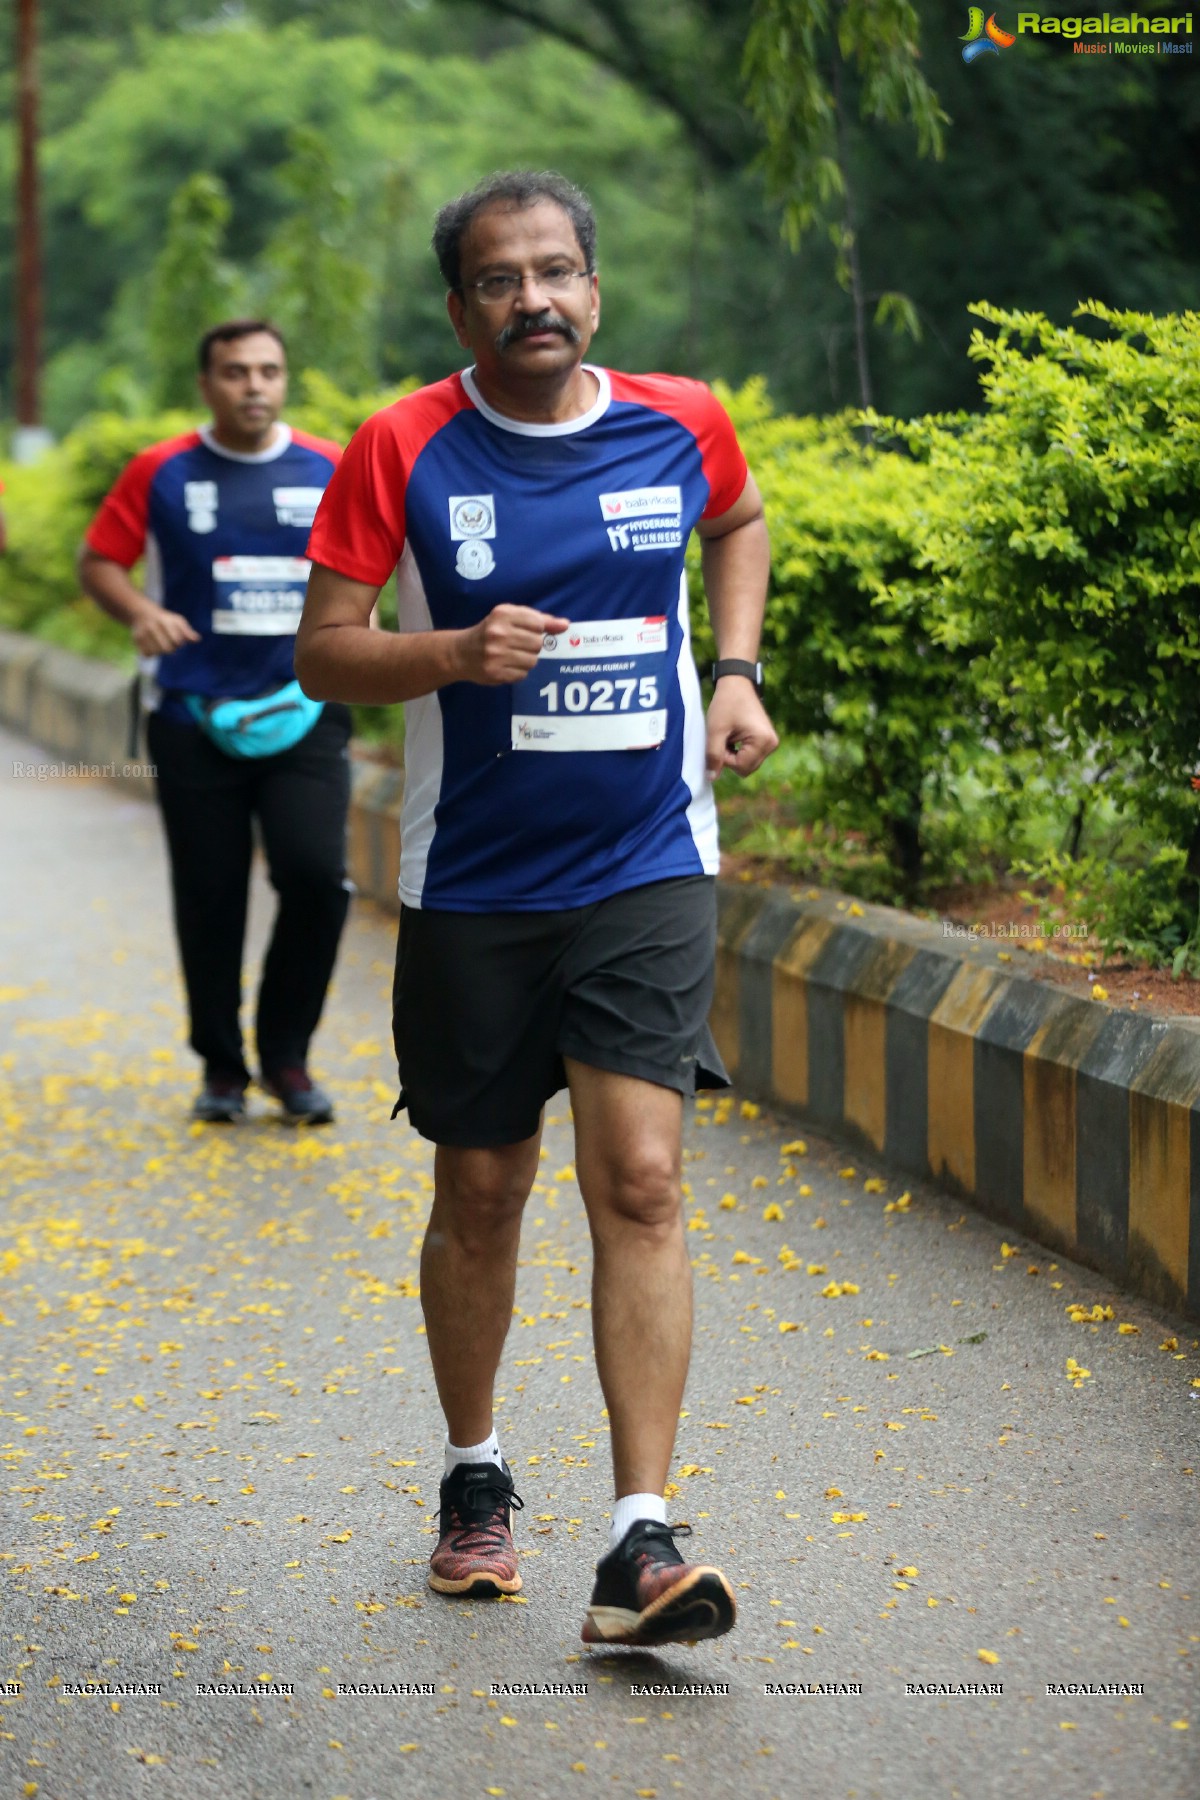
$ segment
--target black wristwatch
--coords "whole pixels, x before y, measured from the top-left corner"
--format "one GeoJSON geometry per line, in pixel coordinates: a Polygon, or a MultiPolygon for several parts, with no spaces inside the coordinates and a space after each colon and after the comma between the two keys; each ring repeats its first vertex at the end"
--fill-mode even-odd
{"type": "Polygon", "coordinates": [[[761,695],[763,690],[763,667],[761,662],[753,662],[741,659],[728,658],[715,661],[711,666],[710,674],[714,685],[723,675],[735,675],[742,676],[752,681],[758,694],[761,695]]]}

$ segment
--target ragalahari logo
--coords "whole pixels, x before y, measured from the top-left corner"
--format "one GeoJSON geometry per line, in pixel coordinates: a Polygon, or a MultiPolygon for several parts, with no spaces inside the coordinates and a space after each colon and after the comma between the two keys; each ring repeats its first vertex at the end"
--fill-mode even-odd
{"type": "Polygon", "coordinates": [[[987,16],[986,22],[982,6],[970,6],[968,10],[969,30],[963,37],[963,60],[969,64],[981,56],[987,54],[999,54],[1000,49],[1007,49],[1015,43],[1015,35],[1004,31],[997,23],[994,13],[987,16]]]}

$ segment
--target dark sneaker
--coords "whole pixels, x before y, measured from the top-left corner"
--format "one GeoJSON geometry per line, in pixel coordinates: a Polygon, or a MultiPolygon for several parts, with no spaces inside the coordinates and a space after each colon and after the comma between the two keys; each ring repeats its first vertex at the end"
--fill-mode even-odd
{"type": "Polygon", "coordinates": [[[244,1084],[237,1079],[208,1075],[193,1104],[191,1117],[203,1122],[234,1123],[245,1116],[244,1084]]]}
{"type": "Polygon", "coordinates": [[[584,1643],[650,1645],[668,1642],[691,1642],[720,1635],[730,1630],[736,1619],[736,1602],[727,1578],[712,1566],[686,1564],[674,1542],[674,1535],[691,1535],[690,1525],[672,1526],[650,1520],[639,1520],[598,1564],[594,1591],[581,1634],[584,1643]]]}
{"type": "Polygon", "coordinates": [[[270,1076],[264,1074],[263,1087],[282,1103],[286,1117],[300,1123],[319,1124],[331,1122],[334,1117],[333,1101],[325,1091],[314,1083],[303,1067],[292,1067],[279,1070],[270,1076]]]}
{"type": "Polygon", "coordinates": [[[522,1586],[511,1534],[512,1511],[523,1507],[506,1462],[501,1468],[491,1462],[460,1465],[440,1483],[440,1537],[430,1560],[429,1586],[441,1594],[489,1597],[518,1593],[522,1586]]]}

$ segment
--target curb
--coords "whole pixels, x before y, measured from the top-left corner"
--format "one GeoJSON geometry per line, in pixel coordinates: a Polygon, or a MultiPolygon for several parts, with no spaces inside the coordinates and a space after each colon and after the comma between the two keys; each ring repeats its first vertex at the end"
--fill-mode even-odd
{"type": "Polygon", "coordinates": [[[893,1164],[963,1195],[1000,1224],[1098,1270],[1158,1305],[1200,1316],[1200,1020],[1155,1019],[1077,996],[1007,967],[998,948],[975,942],[965,951],[948,948],[937,924],[825,893],[810,901],[718,883],[720,923],[714,1033],[739,1088],[872,1149],[893,1164]]]}
{"type": "Polygon", "coordinates": [[[128,756],[132,673],[108,663],[69,652],[20,634],[0,630],[0,720],[68,760],[82,774],[103,773],[106,778],[120,780],[124,792],[153,797],[153,779],[145,772],[146,764],[128,756]]]}
{"type": "MultiPolygon", "coordinates": [[[[981,941],[954,948],[937,924],[823,891],[813,900],[794,899],[782,890],[718,882],[718,954],[711,1025],[737,1087],[828,1132],[863,1144],[897,1167],[959,1193],[1006,1227],[1089,1266],[1158,1305],[1200,1318],[1200,1020],[1155,1019],[1071,994],[1010,967],[1005,952],[981,941]]],[[[0,719],[54,751],[125,770],[129,678],[122,670],[0,631],[0,719]]],[[[396,914],[403,770],[355,759],[349,830],[349,871],[359,892],[396,914]]],[[[141,774],[124,778],[138,793],[152,794],[152,779],[141,774]]]]}

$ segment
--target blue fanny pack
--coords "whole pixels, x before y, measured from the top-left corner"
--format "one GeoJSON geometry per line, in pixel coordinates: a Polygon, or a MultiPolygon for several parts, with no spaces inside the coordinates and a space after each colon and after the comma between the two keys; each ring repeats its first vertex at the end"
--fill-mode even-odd
{"type": "Polygon", "coordinates": [[[215,699],[193,695],[186,696],[187,709],[211,741],[226,754],[241,758],[258,758],[278,754],[296,745],[316,725],[325,703],[308,698],[295,679],[270,693],[246,699],[215,699]]]}

